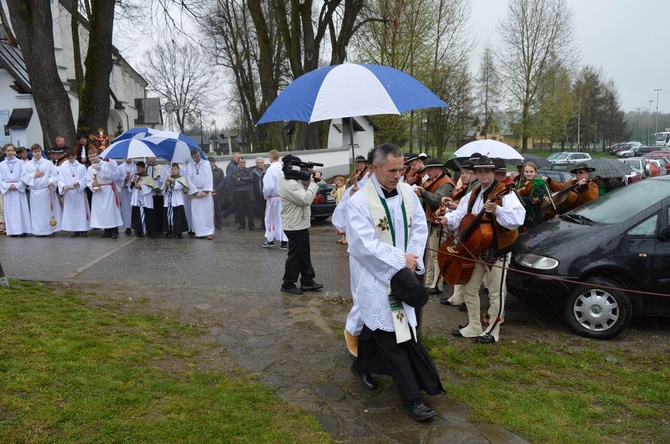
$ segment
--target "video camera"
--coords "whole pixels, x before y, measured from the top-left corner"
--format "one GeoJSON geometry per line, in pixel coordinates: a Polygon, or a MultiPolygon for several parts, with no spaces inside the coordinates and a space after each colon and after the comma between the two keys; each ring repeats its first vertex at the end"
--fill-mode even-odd
{"type": "Polygon", "coordinates": [[[304,162],[295,156],[285,156],[283,160],[284,164],[282,170],[286,179],[291,179],[303,181],[309,181],[313,175],[318,174],[317,178],[320,178],[321,174],[320,172],[309,171],[314,167],[323,167],[324,164],[312,162],[304,162]]]}

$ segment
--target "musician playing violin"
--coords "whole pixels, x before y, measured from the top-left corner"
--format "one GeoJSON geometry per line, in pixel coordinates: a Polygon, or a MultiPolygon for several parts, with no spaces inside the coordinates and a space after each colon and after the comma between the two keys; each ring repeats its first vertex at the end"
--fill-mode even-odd
{"type": "Polygon", "coordinates": [[[442,239],[443,229],[435,212],[440,207],[442,198],[450,195],[455,185],[452,179],[448,176],[442,163],[439,159],[429,159],[419,173],[426,176],[421,186],[417,186],[414,190],[419,197],[426,212],[426,216],[429,232],[425,254],[424,262],[426,270],[424,278],[424,285],[430,294],[437,294],[442,292],[442,281],[437,260],[437,251],[442,239]]]}
{"type": "Polygon", "coordinates": [[[522,200],[526,207],[526,220],[523,226],[527,228],[537,225],[543,222],[541,207],[546,191],[546,186],[542,178],[538,177],[536,164],[532,162],[525,162],[522,167],[522,174],[517,183],[518,192],[522,200]]]}
{"type": "Polygon", "coordinates": [[[345,186],[347,188],[352,186],[362,181],[364,177],[368,174],[369,170],[367,160],[364,156],[358,155],[355,160],[355,171],[352,173],[345,186]]]}
{"type": "Polygon", "coordinates": [[[505,192],[506,186],[498,183],[495,179],[495,164],[487,157],[482,157],[475,165],[475,174],[480,183],[462,199],[455,210],[446,214],[440,221],[450,229],[455,230],[461,225],[461,221],[469,214],[478,215],[483,209],[484,215],[481,219],[481,224],[491,224],[493,235],[492,243],[477,256],[472,273],[464,288],[464,297],[468,312],[468,322],[452,332],[455,337],[476,338],[479,343],[486,344],[493,343],[499,339],[500,321],[504,309],[505,287],[505,265],[509,258],[508,250],[518,234],[517,228],[523,224],[525,216],[525,210],[515,193],[505,192]],[[481,323],[479,289],[485,279],[487,280],[490,303],[488,311],[491,317],[490,325],[484,329],[481,323]],[[502,196],[490,201],[489,196],[502,196]]]}
{"type": "Polygon", "coordinates": [[[408,158],[404,162],[405,167],[404,176],[404,182],[410,185],[420,185],[422,181],[423,175],[420,171],[423,169],[424,165],[423,161],[427,158],[427,155],[423,153],[419,154],[409,154],[408,158]]]}
{"type": "Polygon", "coordinates": [[[572,188],[567,195],[562,205],[557,203],[556,214],[561,214],[567,212],[593,200],[597,199],[599,190],[597,184],[591,180],[590,174],[596,170],[583,162],[577,164],[570,172],[576,176],[576,178],[566,182],[562,183],[554,181],[545,176],[543,179],[547,182],[549,189],[553,192],[558,192],[565,189],[572,188]]]}

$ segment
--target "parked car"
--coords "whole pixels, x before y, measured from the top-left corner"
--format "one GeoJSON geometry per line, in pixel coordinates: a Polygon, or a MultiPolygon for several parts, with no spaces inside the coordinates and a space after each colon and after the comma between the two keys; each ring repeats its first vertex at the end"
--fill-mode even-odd
{"type": "Polygon", "coordinates": [[[606,148],[606,151],[613,155],[615,155],[620,151],[629,150],[635,146],[638,146],[643,145],[639,142],[622,142],[611,146],[611,147],[606,148]]]}
{"type": "Polygon", "coordinates": [[[608,339],[618,335],[627,327],[633,316],[653,315],[670,316],[670,281],[667,267],[670,262],[670,175],[651,178],[620,188],[559,217],[532,228],[520,237],[514,248],[507,283],[510,294],[524,299],[545,303],[561,312],[571,329],[578,334],[591,338],[608,339]]]}
{"type": "Polygon", "coordinates": [[[573,175],[568,172],[564,171],[549,169],[538,169],[538,177],[545,177],[545,176],[550,178],[554,181],[561,183],[566,182],[574,177],[573,175]]]}
{"type": "Polygon", "coordinates": [[[311,217],[318,221],[324,221],[333,214],[336,206],[335,199],[331,194],[331,190],[335,188],[335,185],[329,184],[322,180],[317,181],[318,189],[314,199],[311,205],[311,217]]]}
{"type": "Polygon", "coordinates": [[[668,151],[670,155],[670,147],[648,146],[636,146],[630,149],[630,153],[632,154],[626,157],[639,157],[654,151],[668,151]]]}
{"type": "Polygon", "coordinates": [[[549,161],[553,163],[560,162],[565,162],[574,163],[586,161],[591,159],[590,154],[582,152],[561,152],[556,156],[549,161]]]}
{"type": "Polygon", "coordinates": [[[564,152],[558,152],[550,154],[547,158],[550,162],[558,156],[562,154],[564,152]]]}
{"type": "Polygon", "coordinates": [[[666,168],[656,159],[651,159],[640,157],[633,157],[631,158],[618,159],[622,162],[628,165],[639,175],[643,178],[652,176],[653,169],[647,164],[654,163],[659,173],[655,175],[666,174],[662,171],[666,168]]]}

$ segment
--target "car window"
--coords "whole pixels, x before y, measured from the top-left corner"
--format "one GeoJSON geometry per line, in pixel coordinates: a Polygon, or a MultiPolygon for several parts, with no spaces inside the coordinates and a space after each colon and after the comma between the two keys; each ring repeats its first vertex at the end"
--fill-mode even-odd
{"type": "Polygon", "coordinates": [[[655,237],[658,218],[659,216],[655,215],[651,217],[636,225],[627,231],[626,234],[627,236],[646,237],[655,237]]]}
{"type": "Polygon", "coordinates": [[[565,160],[569,158],[569,153],[561,153],[555,157],[554,156],[554,160],[565,160]]]}
{"type": "Polygon", "coordinates": [[[608,224],[614,224],[619,223],[657,203],[670,195],[670,182],[658,180],[645,180],[620,188],[613,192],[605,194],[594,201],[588,203],[574,211],[572,213],[581,215],[597,223],[608,224]]]}

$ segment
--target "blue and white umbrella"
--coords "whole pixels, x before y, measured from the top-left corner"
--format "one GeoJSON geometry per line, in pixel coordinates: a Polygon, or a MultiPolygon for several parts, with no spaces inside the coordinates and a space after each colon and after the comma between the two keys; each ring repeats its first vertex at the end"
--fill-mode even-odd
{"type": "Polygon", "coordinates": [[[166,152],[170,161],[183,164],[191,160],[191,150],[195,149],[198,150],[202,159],[206,160],[206,156],[196,141],[190,137],[180,132],[164,131],[160,131],[142,139],[156,144],[166,152]]]}
{"type": "Polygon", "coordinates": [[[135,128],[130,128],[120,135],[114,138],[114,142],[130,139],[140,139],[151,135],[160,132],[160,130],[156,130],[151,128],[145,127],[137,127],[135,128]]]}
{"type": "Polygon", "coordinates": [[[145,139],[131,139],[133,138],[114,142],[100,154],[100,158],[107,158],[120,159],[135,158],[156,157],[169,158],[169,153],[159,146],[152,142],[145,139]]]}
{"type": "Polygon", "coordinates": [[[272,103],[257,124],[278,121],[294,121],[313,122],[338,118],[385,114],[399,114],[412,110],[426,108],[443,108],[449,106],[423,84],[411,76],[399,70],[387,66],[368,64],[344,64],[325,67],[307,73],[294,80],[272,103]]]}

